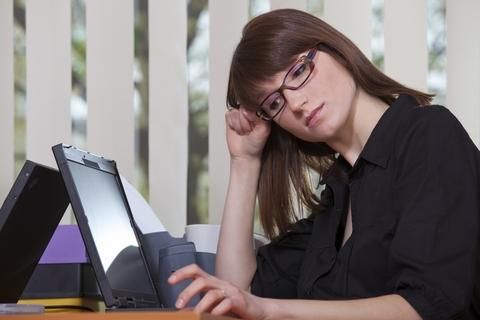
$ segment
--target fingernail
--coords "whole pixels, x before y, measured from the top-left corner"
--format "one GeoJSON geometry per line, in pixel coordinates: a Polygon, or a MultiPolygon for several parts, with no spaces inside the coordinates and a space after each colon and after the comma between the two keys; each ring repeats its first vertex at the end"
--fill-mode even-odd
{"type": "Polygon", "coordinates": [[[169,282],[177,280],[176,279],[176,275],[171,275],[168,279],[169,282]]]}
{"type": "Polygon", "coordinates": [[[177,307],[175,308],[182,308],[184,303],[183,299],[178,299],[176,302],[175,306],[177,307]]]}

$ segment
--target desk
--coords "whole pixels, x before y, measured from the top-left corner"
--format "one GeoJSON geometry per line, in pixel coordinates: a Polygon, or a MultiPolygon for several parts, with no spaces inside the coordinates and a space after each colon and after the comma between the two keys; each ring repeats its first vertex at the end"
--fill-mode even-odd
{"type": "Polygon", "coordinates": [[[198,314],[186,311],[170,312],[142,312],[118,312],[96,313],[91,312],[77,313],[50,314],[32,315],[0,315],[0,319],[21,320],[91,320],[149,320],[232,320],[232,318],[221,316],[215,316],[208,314],[198,314]]]}

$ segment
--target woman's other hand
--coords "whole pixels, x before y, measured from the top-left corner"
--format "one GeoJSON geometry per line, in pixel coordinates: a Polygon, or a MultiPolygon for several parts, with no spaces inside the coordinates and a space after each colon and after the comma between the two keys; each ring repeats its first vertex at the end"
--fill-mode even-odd
{"type": "Polygon", "coordinates": [[[226,126],[227,142],[230,154],[232,160],[241,159],[260,159],[265,144],[270,132],[270,123],[261,119],[256,116],[255,112],[247,110],[241,106],[237,109],[231,109],[227,111],[225,116],[226,120],[226,126]]]}
{"type": "Polygon", "coordinates": [[[244,319],[266,319],[265,304],[261,301],[265,299],[254,296],[246,291],[240,289],[228,282],[215,277],[207,273],[195,264],[192,264],[176,271],[169,277],[168,282],[173,285],[188,279],[193,279],[192,283],[179,294],[176,305],[177,308],[183,308],[195,294],[205,293],[203,297],[195,307],[193,312],[202,313],[210,313],[214,315],[221,315],[234,314],[244,319]]]}

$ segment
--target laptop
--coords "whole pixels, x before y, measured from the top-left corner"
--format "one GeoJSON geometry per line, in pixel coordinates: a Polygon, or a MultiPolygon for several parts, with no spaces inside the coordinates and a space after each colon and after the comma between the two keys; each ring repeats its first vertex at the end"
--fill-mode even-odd
{"type": "Polygon", "coordinates": [[[16,303],[19,299],[64,213],[69,203],[69,199],[61,176],[58,171],[28,160],[24,164],[4,202],[0,209],[0,303],[16,303]]]}
{"type": "Polygon", "coordinates": [[[59,144],[52,148],[58,167],[65,184],[75,216],[102,294],[107,310],[148,309],[161,309],[162,307],[157,290],[153,283],[152,272],[149,268],[142,247],[140,233],[134,221],[121,181],[115,161],[88,152],[69,145],[59,144]]]}

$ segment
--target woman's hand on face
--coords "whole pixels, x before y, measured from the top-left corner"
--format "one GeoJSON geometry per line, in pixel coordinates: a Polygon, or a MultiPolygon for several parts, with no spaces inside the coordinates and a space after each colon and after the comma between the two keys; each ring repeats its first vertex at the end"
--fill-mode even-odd
{"type": "Polygon", "coordinates": [[[265,144],[270,133],[270,123],[259,118],[253,111],[249,111],[241,106],[237,109],[231,109],[225,113],[226,122],[227,142],[231,158],[234,159],[252,158],[256,159],[260,158],[265,144]]]}
{"type": "Polygon", "coordinates": [[[173,285],[188,279],[193,279],[192,283],[179,294],[176,305],[177,308],[183,308],[195,294],[206,293],[194,309],[194,312],[201,313],[210,313],[214,315],[221,315],[234,314],[244,319],[265,319],[265,313],[264,306],[262,299],[236,287],[228,282],[217,278],[207,273],[194,264],[178,270],[169,277],[168,282],[173,285]]]}

